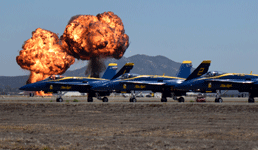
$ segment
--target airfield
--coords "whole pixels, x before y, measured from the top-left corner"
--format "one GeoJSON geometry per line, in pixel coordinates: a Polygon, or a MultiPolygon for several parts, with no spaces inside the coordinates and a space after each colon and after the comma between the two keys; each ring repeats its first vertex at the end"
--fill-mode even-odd
{"type": "MultiPolygon", "coordinates": [[[[0,103],[6,102],[9,103],[28,103],[26,102],[35,103],[39,103],[56,102],[56,96],[47,97],[39,96],[32,97],[24,96],[0,96],[0,103]]],[[[93,104],[87,102],[87,96],[66,96],[62,97],[64,101],[60,103],[71,103],[75,100],[78,100],[77,104],[79,103],[93,104]]],[[[145,104],[157,103],[164,104],[160,102],[160,97],[149,97],[151,98],[145,97],[136,97],[137,101],[135,104],[136,104],[140,103],[145,104]]],[[[222,97],[223,99],[223,103],[221,104],[228,103],[233,104],[231,103],[240,104],[247,103],[248,97],[241,98],[235,97],[222,97]]],[[[112,103],[116,104],[121,103],[125,104],[126,103],[130,103],[129,100],[130,97],[114,96],[109,96],[108,99],[109,99],[108,103],[112,103]]],[[[185,103],[198,103],[196,102],[195,101],[195,97],[185,97],[185,103]]],[[[214,103],[215,97],[206,97],[206,103],[214,103]]],[[[98,100],[97,98],[93,98],[93,103],[98,103],[103,104],[102,100],[98,100]]],[[[178,101],[176,101],[171,98],[167,98],[168,102],[166,103],[178,103],[178,101]]],[[[255,106],[256,103],[251,104],[255,106]]]]}
{"type": "Polygon", "coordinates": [[[105,103],[94,98],[94,102],[88,103],[86,97],[63,97],[64,102],[55,102],[56,97],[38,97],[16,96],[0,96],[0,149],[86,149],[185,149],[258,149],[258,107],[257,103],[247,103],[247,98],[223,98],[224,103],[214,103],[214,97],[207,97],[207,103],[200,103],[194,102],[195,97],[185,97],[185,103],[179,103],[168,97],[168,103],[161,103],[159,98],[138,98],[136,103],[129,102],[129,97],[109,97],[109,102],[105,103]],[[77,102],[73,102],[76,98],[77,102]]]}

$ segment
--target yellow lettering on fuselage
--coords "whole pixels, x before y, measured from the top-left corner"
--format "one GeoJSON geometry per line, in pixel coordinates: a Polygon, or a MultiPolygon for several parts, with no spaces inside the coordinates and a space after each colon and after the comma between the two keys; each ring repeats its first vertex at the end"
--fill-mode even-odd
{"type": "Polygon", "coordinates": [[[144,85],[135,85],[135,88],[141,88],[142,89],[147,87],[144,85]]]}
{"type": "Polygon", "coordinates": [[[61,86],[61,89],[67,89],[67,90],[71,89],[71,86],[61,86]]]}
{"type": "Polygon", "coordinates": [[[232,84],[221,84],[221,86],[219,87],[226,88],[231,88],[232,86],[232,84]]]}
{"type": "Polygon", "coordinates": [[[208,85],[208,88],[211,88],[212,86],[212,84],[210,82],[208,85]]]}

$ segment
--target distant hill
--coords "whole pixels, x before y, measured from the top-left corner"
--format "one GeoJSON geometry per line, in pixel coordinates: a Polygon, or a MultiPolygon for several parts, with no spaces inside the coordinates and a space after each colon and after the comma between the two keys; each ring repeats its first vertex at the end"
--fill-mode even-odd
{"type": "MultiPolygon", "coordinates": [[[[181,64],[181,63],[173,61],[166,57],[158,55],[159,56],[154,56],[142,55],[138,54],[127,58],[125,56],[118,60],[114,59],[107,59],[105,62],[106,67],[109,63],[117,63],[118,65],[118,71],[125,63],[129,62],[133,62],[135,64],[134,67],[131,71],[131,73],[133,73],[145,75],[163,75],[165,72],[165,75],[171,76],[175,76],[181,64]]],[[[24,76],[0,76],[0,93],[4,89],[8,90],[12,89],[12,91],[17,91],[17,87],[18,88],[24,85],[29,77],[30,76],[26,75],[24,76]]],[[[68,71],[63,75],[68,76],[85,76],[86,65],[85,67],[78,69],[70,71],[68,71]]],[[[101,73],[101,77],[102,75],[104,73],[101,73]]]]}
{"type": "Polygon", "coordinates": [[[5,89],[8,91],[17,91],[17,88],[22,87],[20,86],[25,85],[26,81],[28,80],[29,76],[24,75],[26,76],[0,76],[0,92],[7,92],[2,90],[5,89]]]}
{"type": "MultiPolygon", "coordinates": [[[[132,68],[131,73],[141,74],[148,75],[163,75],[165,72],[165,75],[174,76],[175,76],[178,71],[179,67],[180,67],[181,63],[173,61],[166,57],[158,55],[159,56],[154,56],[142,55],[138,54],[127,58],[126,57],[122,57],[122,58],[118,60],[114,59],[107,59],[105,62],[106,67],[109,63],[117,63],[118,65],[118,71],[125,63],[129,62],[133,62],[135,64],[133,70],[132,68]]],[[[86,66],[83,68],[71,71],[68,71],[63,75],[68,76],[85,76],[85,74],[86,66]]],[[[103,74],[102,72],[101,75],[103,74]]]]}

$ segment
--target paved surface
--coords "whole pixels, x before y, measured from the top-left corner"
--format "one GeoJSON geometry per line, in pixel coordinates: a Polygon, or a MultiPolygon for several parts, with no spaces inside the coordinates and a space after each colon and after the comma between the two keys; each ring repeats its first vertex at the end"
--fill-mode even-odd
{"type": "MultiPolygon", "coordinates": [[[[56,98],[55,96],[49,97],[41,97],[33,96],[35,97],[21,96],[0,96],[0,103],[7,102],[13,102],[17,103],[30,102],[34,103],[41,102],[56,102],[56,98]]],[[[243,98],[233,97],[223,97],[223,103],[231,103],[229,104],[236,103],[248,103],[248,97],[243,98]]],[[[129,101],[129,97],[113,97],[111,96],[107,98],[109,98],[109,102],[107,103],[130,103],[129,101]]],[[[75,99],[79,101],[79,103],[88,103],[87,101],[87,97],[77,96],[78,97],[74,96],[75,97],[63,97],[64,102],[68,102],[72,103],[75,99]]],[[[160,98],[149,98],[145,97],[143,98],[137,97],[137,103],[161,103],[160,100],[160,98]]],[[[195,97],[185,97],[185,103],[198,103],[196,102],[195,101],[195,97]]],[[[214,100],[216,99],[213,97],[207,97],[206,100],[207,102],[205,103],[215,103],[214,100]]],[[[178,101],[176,101],[171,98],[167,98],[168,102],[166,103],[178,103],[178,101]]],[[[103,103],[102,101],[95,98],[93,103],[103,103]]],[[[252,103],[255,104],[257,103],[252,103]]]]}

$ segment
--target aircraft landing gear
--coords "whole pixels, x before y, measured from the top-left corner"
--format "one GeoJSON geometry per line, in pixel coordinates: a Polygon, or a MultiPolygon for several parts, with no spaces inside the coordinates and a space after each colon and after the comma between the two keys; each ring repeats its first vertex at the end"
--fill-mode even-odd
{"type": "MultiPolygon", "coordinates": [[[[171,96],[171,95],[169,96],[169,94],[167,93],[162,93],[161,103],[162,102],[167,102],[167,98],[165,97],[172,97],[171,96]]],[[[173,99],[178,101],[179,102],[184,102],[185,101],[184,97],[181,96],[180,98],[177,98],[177,96],[173,94],[172,93],[172,96],[173,99]]]]}
{"type": "Polygon", "coordinates": [[[255,102],[253,97],[249,97],[248,99],[248,103],[254,103],[255,102]]]}
{"type": "Polygon", "coordinates": [[[178,102],[184,102],[184,100],[185,102],[184,97],[180,97],[178,100],[178,102]]]}
{"type": "Polygon", "coordinates": [[[162,97],[161,100],[161,102],[167,102],[167,98],[166,97],[162,97]]]}
{"type": "Polygon", "coordinates": [[[133,102],[137,102],[136,98],[130,98],[130,100],[128,101],[133,102]]]}
{"type": "Polygon", "coordinates": [[[221,90],[217,90],[216,98],[215,99],[215,103],[222,103],[223,101],[223,99],[221,97],[221,90]]]}
{"type": "Polygon", "coordinates": [[[29,97],[34,97],[34,93],[29,93],[29,97]]]}
{"type": "Polygon", "coordinates": [[[254,103],[255,101],[252,93],[250,92],[249,94],[248,103],[254,103]]]}
{"type": "Polygon", "coordinates": [[[61,96],[62,94],[59,90],[57,93],[58,97],[56,98],[56,102],[63,102],[63,100],[61,96]]]}
{"type": "Polygon", "coordinates": [[[89,102],[93,102],[93,98],[95,93],[93,92],[89,92],[88,95],[87,101],[89,102]]]}
{"type": "Polygon", "coordinates": [[[223,99],[221,98],[216,98],[215,101],[217,103],[222,103],[223,101],[223,99]]]}
{"type": "MultiPolygon", "coordinates": [[[[95,96],[98,100],[102,100],[102,102],[108,102],[108,98],[104,96],[103,99],[100,95],[100,94],[96,92],[95,95],[95,96]]],[[[93,98],[92,99],[92,101],[90,98],[90,101],[88,100],[89,101],[87,102],[93,102],[93,98]]],[[[94,97],[91,95],[89,96],[92,97],[94,97]]]]}
{"type": "Polygon", "coordinates": [[[58,97],[56,100],[56,102],[63,102],[63,101],[62,97],[58,97]]]}
{"type": "Polygon", "coordinates": [[[102,101],[104,102],[108,102],[108,98],[107,97],[103,97],[102,101]]]}
{"type": "Polygon", "coordinates": [[[93,102],[93,97],[88,97],[87,101],[89,102],[93,102]]]}
{"type": "Polygon", "coordinates": [[[132,95],[129,101],[132,102],[137,102],[137,99],[135,98],[135,94],[132,90],[131,92],[131,96],[132,95]]]}
{"type": "Polygon", "coordinates": [[[164,93],[162,93],[161,102],[167,102],[167,98],[168,94],[164,93]]]}

